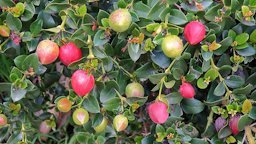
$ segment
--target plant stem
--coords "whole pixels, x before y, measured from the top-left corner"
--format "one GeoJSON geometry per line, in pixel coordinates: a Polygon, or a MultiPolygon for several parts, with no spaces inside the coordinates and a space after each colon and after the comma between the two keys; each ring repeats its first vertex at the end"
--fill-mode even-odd
{"type": "Polygon", "coordinates": [[[170,71],[170,70],[176,61],[177,59],[176,57],[171,63],[167,69],[165,71],[166,74],[171,72],[170,71]]]}
{"type": "Polygon", "coordinates": [[[124,71],[127,75],[128,76],[133,79],[135,77],[133,75],[126,70],[121,66],[119,64],[116,60],[111,57],[110,57],[113,62],[115,63],[118,68],[124,71]]]}
{"type": "Polygon", "coordinates": [[[2,43],[1,43],[0,47],[0,51],[2,51],[2,47],[9,41],[9,38],[7,39],[2,43]]]}
{"type": "Polygon", "coordinates": [[[160,81],[160,87],[158,97],[159,99],[162,93],[163,85],[163,84],[165,80],[166,76],[164,76],[160,81]]]}
{"type": "Polygon", "coordinates": [[[215,64],[213,58],[209,59],[211,60],[211,67],[217,71],[218,75],[219,78],[221,82],[223,82],[225,88],[227,92],[226,93],[225,97],[228,97],[232,92],[227,86],[225,82],[223,81],[225,80],[221,75],[219,71],[219,69],[215,64]]]}
{"type": "Polygon", "coordinates": [[[89,55],[86,57],[89,59],[93,59],[95,57],[92,50],[93,44],[92,40],[91,35],[88,35],[87,46],[88,44],[89,51],[89,55]]]}
{"type": "Polygon", "coordinates": [[[64,31],[65,31],[65,25],[67,20],[67,16],[68,15],[64,16],[63,20],[60,26],[61,30],[64,31]]]}
{"type": "Polygon", "coordinates": [[[207,130],[210,125],[213,121],[213,111],[211,110],[209,115],[207,119],[208,120],[207,123],[205,130],[207,130]]]}
{"type": "Polygon", "coordinates": [[[249,144],[255,144],[254,137],[252,134],[250,126],[246,126],[245,129],[245,133],[249,144]]]}
{"type": "Polygon", "coordinates": [[[22,127],[21,131],[22,135],[22,142],[26,143],[27,144],[27,142],[26,131],[23,123],[22,122],[22,127]]]}

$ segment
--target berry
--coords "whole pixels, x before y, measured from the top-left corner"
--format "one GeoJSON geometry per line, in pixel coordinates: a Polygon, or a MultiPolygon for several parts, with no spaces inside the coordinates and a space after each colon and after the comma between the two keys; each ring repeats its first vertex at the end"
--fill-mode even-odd
{"type": "Polygon", "coordinates": [[[0,127],[2,127],[6,125],[7,123],[7,118],[4,114],[0,114],[0,127]]]}
{"type": "Polygon", "coordinates": [[[226,122],[226,119],[222,118],[223,117],[218,117],[215,121],[214,125],[215,123],[215,127],[216,131],[218,131],[225,126],[226,122]]]}
{"type": "Polygon", "coordinates": [[[110,14],[109,19],[109,25],[111,28],[112,29],[117,32],[122,32],[126,31],[129,27],[132,21],[132,19],[131,15],[127,9],[119,9],[117,10],[116,10],[110,14]]]}
{"type": "Polygon", "coordinates": [[[86,74],[88,73],[82,70],[78,70],[74,72],[71,78],[71,84],[73,89],[78,96],[84,96],[90,92],[93,88],[95,84],[94,77],[94,76],[90,74],[86,74]]]}
{"type": "Polygon", "coordinates": [[[125,115],[120,114],[120,115],[115,116],[113,120],[113,125],[116,131],[118,132],[122,131],[126,129],[128,125],[128,121],[127,117],[123,116],[125,115]]]}
{"type": "Polygon", "coordinates": [[[81,49],[76,46],[73,42],[70,42],[60,47],[59,56],[60,61],[65,65],[67,66],[72,63],[76,61],[77,61],[82,58],[82,53],[81,49]]]}
{"type": "Polygon", "coordinates": [[[156,101],[154,102],[149,105],[147,111],[148,109],[148,113],[150,118],[153,122],[157,124],[161,124],[165,123],[169,116],[168,109],[167,105],[163,102],[159,101],[156,101]]]}
{"type": "Polygon", "coordinates": [[[196,21],[192,21],[186,25],[184,29],[184,33],[185,39],[190,43],[188,44],[195,45],[199,43],[203,40],[206,33],[205,26],[200,22],[196,21]]]}
{"type": "Polygon", "coordinates": [[[89,121],[89,113],[87,112],[88,111],[82,108],[79,108],[75,110],[72,116],[74,123],[78,125],[83,125],[89,121]]]}
{"type": "Polygon", "coordinates": [[[108,123],[107,119],[104,117],[103,118],[100,124],[95,127],[94,129],[96,132],[97,133],[103,132],[106,128],[108,123]]]}
{"type": "Polygon", "coordinates": [[[49,124],[48,125],[49,121],[50,120],[46,120],[42,122],[41,121],[40,128],[39,129],[40,133],[47,134],[51,131],[51,128],[49,124]]]}
{"type": "Polygon", "coordinates": [[[190,83],[184,82],[183,82],[179,89],[180,93],[182,96],[182,97],[187,98],[193,98],[195,94],[194,88],[193,87],[190,83]]]}
{"type": "Polygon", "coordinates": [[[66,98],[62,98],[58,100],[57,105],[58,110],[62,112],[69,112],[72,106],[72,102],[68,99],[65,97],[66,98]]]}
{"type": "Polygon", "coordinates": [[[7,26],[3,25],[0,25],[0,35],[3,37],[9,37],[10,35],[10,30],[7,26]]]}
{"type": "Polygon", "coordinates": [[[182,41],[178,36],[174,35],[169,35],[164,38],[163,39],[162,44],[161,44],[163,52],[167,57],[171,58],[175,58],[179,56],[180,56],[184,49],[182,41]]]}
{"type": "Polygon", "coordinates": [[[239,133],[238,124],[240,117],[240,115],[235,115],[237,116],[232,117],[229,122],[229,126],[232,131],[233,135],[237,135],[239,133]]]}
{"type": "MultiPolygon", "coordinates": [[[[44,134],[48,134],[51,130],[52,129],[50,125],[48,124],[49,122],[49,120],[44,120],[46,121],[41,122],[39,129],[39,132],[44,134]]],[[[47,140],[47,137],[41,137],[42,140],[45,141],[47,140]]]]}
{"type": "Polygon", "coordinates": [[[126,86],[125,93],[127,97],[143,97],[144,95],[144,89],[143,87],[140,83],[134,82],[132,83],[131,83],[126,86]]]}
{"type": "Polygon", "coordinates": [[[59,53],[59,49],[58,45],[54,42],[49,40],[44,40],[42,41],[38,44],[36,52],[39,58],[39,61],[43,64],[50,64],[54,62],[58,57],[59,53]]]}

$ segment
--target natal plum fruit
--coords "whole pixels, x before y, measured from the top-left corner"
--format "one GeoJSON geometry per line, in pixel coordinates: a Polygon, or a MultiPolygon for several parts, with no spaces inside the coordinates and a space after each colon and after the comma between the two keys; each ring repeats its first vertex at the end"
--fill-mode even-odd
{"type": "Polygon", "coordinates": [[[58,57],[59,53],[59,49],[58,45],[54,42],[49,40],[44,40],[42,41],[38,44],[36,52],[38,56],[39,60],[42,64],[50,64],[54,62],[58,57]]]}
{"type": "Polygon", "coordinates": [[[129,27],[132,21],[132,19],[131,15],[127,9],[120,9],[116,10],[110,14],[109,19],[109,24],[110,28],[117,32],[122,32],[126,31],[129,27]]]}

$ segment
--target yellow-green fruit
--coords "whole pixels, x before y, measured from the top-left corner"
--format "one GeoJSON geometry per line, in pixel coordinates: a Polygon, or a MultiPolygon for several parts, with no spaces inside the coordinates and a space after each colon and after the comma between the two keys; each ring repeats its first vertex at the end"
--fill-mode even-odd
{"type": "Polygon", "coordinates": [[[132,83],[131,83],[126,86],[125,93],[127,97],[143,97],[144,95],[144,89],[143,87],[140,83],[134,82],[132,83]]]}
{"type": "Polygon", "coordinates": [[[161,44],[163,52],[167,57],[171,58],[175,58],[179,56],[180,56],[184,49],[182,41],[178,36],[174,35],[169,35],[164,38],[163,37],[162,46],[161,44]]]}
{"type": "Polygon", "coordinates": [[[116,10],[110,14],[109,19],[109,25],[111,28],[112,29],[117,32],[122,32],[126,31],[129,27],[132,21],[132,19],[131,15],[127,9],[119,9],[117,10],[116,10]]]}
{"type": "Polygon", "coordinates": [[[0,114],[0,127],[2,127],[6,125],[7,123],[7,118],[4,114],[0,114]]]}
{"type": "Polygon", "coordinates": [[[7,26],[3,25],[0,25],[0,35],[3,37],[9,37],[10,35],[10,30],[7,26]]]}
{"type": "Polygon", "coordinates": [[[79,108],[75,110],[72,116],[74,123],[78,125],[83,125],[89,121],[89,113],[87,112],[88,111],[82,108],[79,108]]]}
{"type": "Polygon", "coordinates": [[[94,128],[97,134],[98,133],[102,132],[106,129],[108,121],[107,120],[104,116],[100,124],[94,128]]]}
{"type": "Polygon", "coordinates": [[[118,132],[122,131],[126,129],[128,125],[128,120],[126,116],[125,118],[125,116],[121,114],[116,116],[115,117],[113,121],[113,125],[116,131],[118,132]]]}
{"type": "Polygon", "coordinates": [[[62,112],[66,112],[70,111],[71,107],[72,107],[72,103],[69,99],[65,98],[63,98],[59,99],[59,101],[57,102],[57,106],[58,110],[62,112]]]}

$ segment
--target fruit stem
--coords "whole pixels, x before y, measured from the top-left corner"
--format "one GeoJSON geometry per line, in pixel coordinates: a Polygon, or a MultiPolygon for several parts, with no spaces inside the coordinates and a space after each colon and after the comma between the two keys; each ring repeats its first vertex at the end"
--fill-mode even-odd
{"type": "Polygon", "coordinates": [[[246,126],[245,129],[245,134],[247,138],[249,144],[255,144],[254,138],[252,134],[250,126],[246,126]]]}
{"type": "Polygon", "coordinates": [[[165,80],[166,76],[164,76],[160,81],[160,87],[158,95],[156,99],[162,99],[159,97],[161,97],[163,86],[163,84],[165,80]]]}
{"type": "Polygon", "coordinates": [[[93,59],[95,57],[92,50],[93,43],[92,40],[91,35],[88,35],[87,46],[88,44],[89,51],[89,55],[86,57],[89,59],[93,59]]]}

